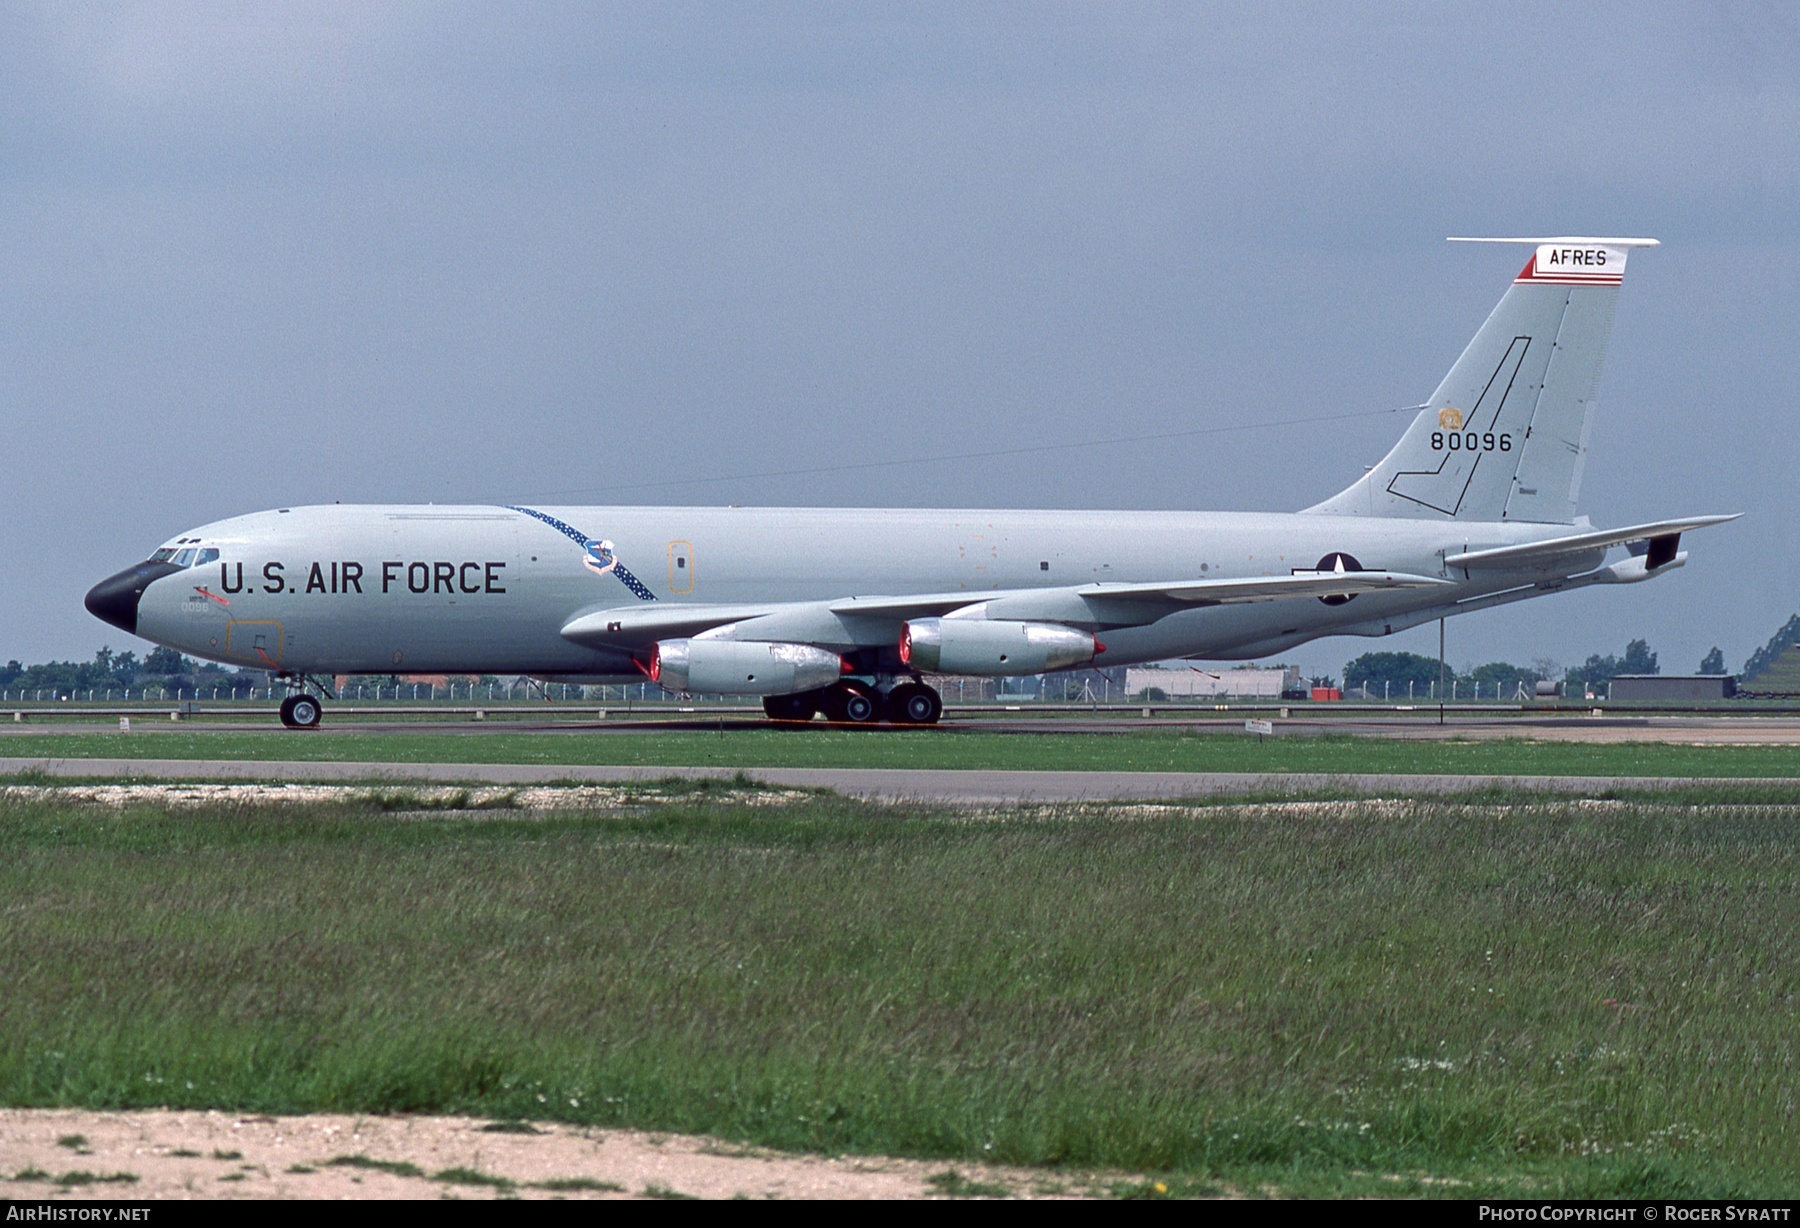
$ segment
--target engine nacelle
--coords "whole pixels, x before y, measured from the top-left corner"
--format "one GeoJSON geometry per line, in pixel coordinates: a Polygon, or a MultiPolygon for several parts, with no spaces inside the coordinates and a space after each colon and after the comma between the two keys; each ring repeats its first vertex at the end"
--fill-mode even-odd
{"type": "Polygon", "coordinates": [[[819,688],[836,683],[844,672],[844,661],[837,653],[807,645],[790,643],[693,639],[659,641],[654,647],[649,669],[651,679],[670,691],[694,693],[785,695],[819,688]]]}
{"type": "Polygon", "coordinates": [[[902,660],[914,669],[923,672],[993,676],[1034,674],[1089,664],[1104,647],[1093,635],[1059,624],[993,620],[927,618],[910,621],[904,626],[899,646],[902,660]]]}

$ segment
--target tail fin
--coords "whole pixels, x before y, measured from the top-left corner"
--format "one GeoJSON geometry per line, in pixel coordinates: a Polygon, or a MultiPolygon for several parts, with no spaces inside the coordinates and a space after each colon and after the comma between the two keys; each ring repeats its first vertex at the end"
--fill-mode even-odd
{"type": "Polygon", "coordinates": [[[1618,238],[1452,240],[1535,244],[1534,254],[1395,447],[1379,464],[1343,492],[1306,510],[1313,513],[1427,519],[1502,520],[1572,523],[1600,374],[1628,250],[1657,245],[1657,240],[1618,238]]]}

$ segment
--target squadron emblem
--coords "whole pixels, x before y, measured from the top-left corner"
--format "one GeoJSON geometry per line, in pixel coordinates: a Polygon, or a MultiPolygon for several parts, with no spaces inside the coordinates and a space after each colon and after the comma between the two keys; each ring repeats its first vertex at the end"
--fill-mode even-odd
{"type": "Polygon", "coordinates": [[[583,544],[587,556],[583,564],[597,575],[604,575],[615,571],[618,567],[618,562],[613,552],[613,542],[606,540],[586,539],[583,544]]]}

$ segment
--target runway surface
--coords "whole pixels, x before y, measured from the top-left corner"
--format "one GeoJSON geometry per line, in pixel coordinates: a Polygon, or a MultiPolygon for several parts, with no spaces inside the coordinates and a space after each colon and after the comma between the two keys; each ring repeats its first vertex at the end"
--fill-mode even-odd
{"type": "MultiPolygon", "coordinates": [[[[1708,745],[1800,745],[1800,717],[1781,715],[1624,714],[1504,714],[1454,713],[1441,725],[1432,711],[1401,714],[1272,717],[1276,737],[1363,737],[1408,741],[1513,739],[1586,744],[1645,743],[1708,745]]],[[[454,734],[477,737],[501,733],[528,733],[547,737],[640,736],[674,732],[728,732],[772,728],[764,718],[735,714],[719,716],[635,716],[615,709],[602,719],[590,712],[549,719],[496,719],[480,722],[464,718],[409,720],[375,719],[329,710],[323,728],[330,732],[366,734],[454,734]]],[[[1123,714],[1103,715],[1030,713],[947,720],[933,730],[906,730],[904,736],[1057,735],[1121,735],[1167,730],[1243,735],[1245,716],[1270,716],[1267,712],[1207,713],[1203,715],[1160,715],[1148,719],[1123,714]]],[[[305,735],[282,730],[272,714],[168,721],[166,714],[137,714],[132,717],[138,729],[267,734],[272,739],[305,735]]],[[[5,710],[0,708],[0,746],[7,737],[104,732],[109,726],[99,721],[72,720],[59,712],[31,712],[20,722],[4,721],[5,710]]],[[[864,727],[856,731],[878,738],[894,731],[864,727]]]]}
{"type": "Polygon", "coordinates": [[[912,800],[956,804],[1083,801],[1137,801],[1246,795],[1379,794],[1449,794],[1487,788],[1586,795],[1617,789],[1675,789],[1705,785],[1800,786],[1800,779],[1580,776],[1011,771],[897,769],[672,767],[146,759],[0,758],[0,778],[33,773],[56,778],[398,783],[402,782],[524,785],[554,782],[616,783],[699,778],[732,779],[739,775],[775,787],[830,789],[849,796],[888,801],[912,800]]]}

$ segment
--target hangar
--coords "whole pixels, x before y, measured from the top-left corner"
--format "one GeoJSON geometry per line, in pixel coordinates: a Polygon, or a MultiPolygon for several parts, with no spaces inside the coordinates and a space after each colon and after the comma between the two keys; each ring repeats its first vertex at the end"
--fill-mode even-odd
{"type": "Polygon", "coordinates": [[[1700,701],[1728,699],[1736,695],[1736,679],[1728,675],[1617,675],[1611,681],[1608,699],[1612,702],[1665,701],[1700,701]]]}

